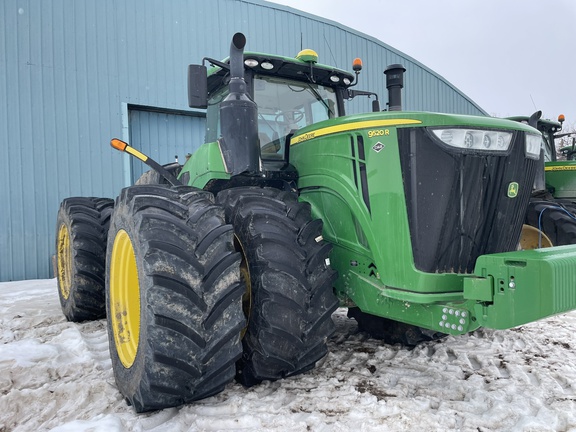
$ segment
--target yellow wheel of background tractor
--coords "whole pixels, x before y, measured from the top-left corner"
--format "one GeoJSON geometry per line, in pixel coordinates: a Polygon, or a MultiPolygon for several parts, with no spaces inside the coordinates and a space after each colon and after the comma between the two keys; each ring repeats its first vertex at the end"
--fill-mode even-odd
{"type": "Polygon", "coordinates": [[[546,234],[534,227],[530,225],[524,224],[522,228],[521,236],[519,244],[519,250],[529,250],[541,248],[547,248],[553,246],[552,242],[546,234]]]}

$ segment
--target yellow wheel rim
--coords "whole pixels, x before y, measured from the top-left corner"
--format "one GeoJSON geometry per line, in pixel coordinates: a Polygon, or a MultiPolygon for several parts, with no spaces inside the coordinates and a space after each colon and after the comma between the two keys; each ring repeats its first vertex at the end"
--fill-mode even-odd
{"type": "Polygon", "coordinates": [[[61,295],[65,300],[69,299],[72,280],[72,256],[69,231],[66,225],[62,224],[59,229],[58,234],[57,259],[57,271],[58,283],[61,295]]]}
{"type": "Polygon", "coordinates": [[[547,235],[541,231],[534,227],[526,224],[524,224],[522,228],[521,236],[519,244],[519,250],[530,250],[534,249],[552,247],[553,245],[551,241],[547,235]]]}
{"type": "Polygon", "coordinates": [[[129,369],[133,364],[137,356],[140,328],[140,293],[137,267],[135,255],[131,240],[126,231],[119,230],[114,240],[110,265],[109,296],[111,321],[117,354],[124,367],[129,369]]]}
{"type": "Polygon", "coordinates": [[[235,250],[241,253],[241,257],[240,270],[241,279],[244,283],[246,288],[242,298],[242,303],[243,309],[246,319],[246,325],[241,333],[241,337],[243,338],[247,331],[248,325],[250,319],[252,308],[252,299],[251,280],[246,255],[243,247],[240,241],[236,235],[234,235],[234,242],[235,250]]]}

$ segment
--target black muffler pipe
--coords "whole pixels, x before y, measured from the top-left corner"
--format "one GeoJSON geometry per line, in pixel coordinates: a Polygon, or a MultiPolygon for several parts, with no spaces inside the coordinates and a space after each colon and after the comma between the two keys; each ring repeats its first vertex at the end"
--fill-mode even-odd
{"type": "Polygon", "coordinates": [[[532,127],[538,129],[538,121],[541,119],[542,115],[542,111],[540,110],[534,113],[529,117],[528,124],[532,127]]]}
{"type": "Polygon", "coordinates": [[[388,111],[402,111],[402,96],[401,92],[403,87],[403,82],[404,72],[407,70],[400,64],[393,64],[388,66],[384,72],[386,76],[386,86],[388,90],[388,111]]]}
{"type": "Polygon", "coordinates": [[[233,37],[230,49],[230,71],[229,94],[220,104],[220,113],[221,133],[220,144],[228,172],[234,175],[246,172],[252,174],[258,173],[260,169],[260,149],[258,143],[257,104],[250,99],[244,76],[244,59],[243,50],[246,43],[246,37],[241,33],[236,33],[233,37]]]}

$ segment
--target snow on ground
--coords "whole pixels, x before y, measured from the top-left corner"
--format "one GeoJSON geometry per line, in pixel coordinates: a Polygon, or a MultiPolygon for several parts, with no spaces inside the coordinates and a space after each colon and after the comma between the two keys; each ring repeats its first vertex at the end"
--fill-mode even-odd
{"type": "Polygon", "coordinates": [[[137,415],[126,404],[116,389],[112,372],[104,320],[79,324],[67,323],[60,310],[55,280],[0,283],[0,431],[276,431],[446,431],[555,431],[576,430],[576,312],[506,331],[481,330],[467,335],[424,344],[412,350],[384,344],[357,331],[355,321],[347,319],[345,309],[333,314],[338,330],[330,342],[330,353],[314,370],[306,374],[277,382],[266,382],[249,390],[233,382],[221,394],[186,406],[137,415]]]}

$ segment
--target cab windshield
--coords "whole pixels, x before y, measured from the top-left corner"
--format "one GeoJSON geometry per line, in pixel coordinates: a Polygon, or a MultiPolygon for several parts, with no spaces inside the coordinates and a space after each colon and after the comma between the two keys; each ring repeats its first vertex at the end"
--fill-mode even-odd
{"type": "Polygon", "coordinates": [[[258,128],[262,159],[283,158],[286,136],[306,126],[339,116],[335,92],[331,88],[306,82],[294,81],[272,77],[256,76],[254,82],[254,99],[258,106],[258,128]]]}
{"type": "MultiPolygon", "coordinates": [[[[256,75],[253,80],[253,98],[258,107],[258,135],[262,159],[283,159],[286,137],[297,130],[306,126],[339,116],[336,94],[333,88],[311,83],[291,80],[283,78],[256,75]]],[[[219,108],[220,103],[228,93],[228,86],[213,94],[208,103],[206,142],[216,141],[220,135],[219,108]]]]}

